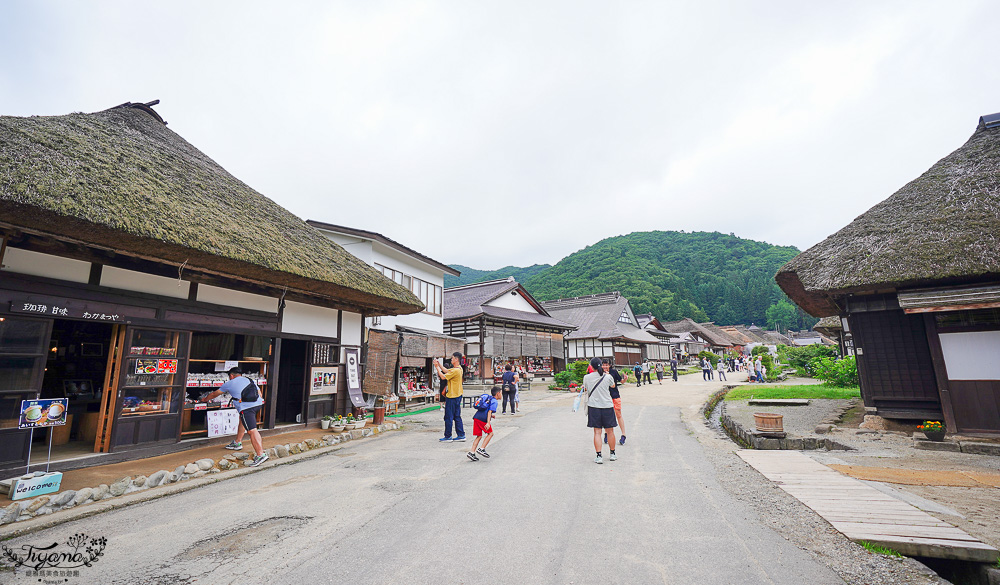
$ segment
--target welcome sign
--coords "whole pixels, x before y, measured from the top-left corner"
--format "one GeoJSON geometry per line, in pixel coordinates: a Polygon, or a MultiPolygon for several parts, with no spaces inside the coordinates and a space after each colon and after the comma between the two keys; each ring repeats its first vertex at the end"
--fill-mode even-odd
{"type": "Polygon", "coordinates": [[[53,472],[47,474],[35,477],[20,478],[12,485],[11,494],[11,500],[18,500],[56,492],[59,491],[63,474],[60,472],[53,472]]]}

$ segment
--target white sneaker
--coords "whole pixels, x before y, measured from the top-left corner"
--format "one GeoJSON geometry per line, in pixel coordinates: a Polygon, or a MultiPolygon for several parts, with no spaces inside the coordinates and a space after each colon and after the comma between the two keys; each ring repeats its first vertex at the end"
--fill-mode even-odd
{"type": "Polygon", "coordinates": [[[609,460],[611,461],[615,461],[617,460],[617,456],[616,453],[612,452],[610,455],[609,460]]]}
{"type": "Polygon", "coordinates": [[[603,462],[603,458],[601,454],[597,454],[594,462],[598,464],[602,464],[603,462]]]}

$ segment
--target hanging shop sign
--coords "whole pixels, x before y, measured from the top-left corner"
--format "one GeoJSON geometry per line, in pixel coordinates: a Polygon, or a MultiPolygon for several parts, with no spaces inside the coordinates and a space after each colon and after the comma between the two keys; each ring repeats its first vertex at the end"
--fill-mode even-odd
{"type": "Polygon", "coordinates": [[[29,299],[17,298],[10,300],[9,309],[11,313],[17,313],[56,318],[64,318],[81,319],[89,321],[124,323],[133,318],[141,318],[152,319],[156,318],[156,309],[144,307],[138,307],[118,305],[71,299],[62,299],[40,296],[33,296],[29,299]]]}
{"type": "Polygon", "coordinates": [[[337,382],[339,367],[313,367],[311,370],[311,380],[310,395],[323,395],[336,393],[337,389],[337,382]]]}
{"type": "Polygon", "coordinates": [[[361,408],[367,405],[362,395],[360,376],[359,348],[345,348],[345,358],[347,377],[347,385],[353,406],[361,408]]]}
{"type": "Polygon", "coordinates": [[[61,398],[57,399],[46,399],[24,400],[21,403],[20,416],[18,429],[29,429],[65,425],[66,421],[68,402],[68,398],[61,398]]]}
{"type": "Polygon", "coordinates": [[[239,422],[238,415],[236,409],[220,409],[222,410],[211,411],[207,413],[208,438],[232,435],[236,435],[239,422]]]}

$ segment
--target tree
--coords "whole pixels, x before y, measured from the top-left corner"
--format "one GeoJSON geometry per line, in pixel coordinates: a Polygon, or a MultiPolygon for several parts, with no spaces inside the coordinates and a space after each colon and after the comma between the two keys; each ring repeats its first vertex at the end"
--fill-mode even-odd
{"type": "Polygon", "coordinates": [[[797,307],[793,304],[784,300],[782,300],[777,303],[769,307],[766,311],[767,329],[778,329],[782,327],[786,329],[797,328],[799,325],[799,317],[797,307]]]}

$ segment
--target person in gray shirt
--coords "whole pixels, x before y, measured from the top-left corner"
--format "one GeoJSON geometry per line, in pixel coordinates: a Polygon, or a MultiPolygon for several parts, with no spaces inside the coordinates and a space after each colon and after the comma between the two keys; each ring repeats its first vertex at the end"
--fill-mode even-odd
{"type": "Polygon", "coordinates": [[[617,458],[614,447],[616,443],[614,429],[617,425],[617,421],[610,389],[614,382],[612,376],[606,373],[603,367],[601,358],[594,357],[590,364],[594,371],[584,376],[583,382],[584,388],[582,392],[587,392],[588,400],[588,427],[593,428],[596,455],[595,462],[599,464],[603,463],[602,448],[602,439],[603,433],[607,433],[611,450],[609,460],[614,462],[617,458]]]}
{"type": "Polygon", "coordinates": [[[242,439],[245,433],[249,434],[252,446],[255,452],[255,456],[250,466],[255,467],[266,461],[268,456],[263,449],[261,436],[257,428],[257,413],[264,403],[260,390],[256,388],[257,400],[244,402],[242,399],[243,391],[249,387],[254,382],[242,375],[242,371],[238,366],[230,369],[228,373],[230,379],[219,388],[201,399],[203,403],[223,394],[229,394],[239,416],[239,422],[236,439],[225,447],[231,450],[242,450],[242,439]]]}

